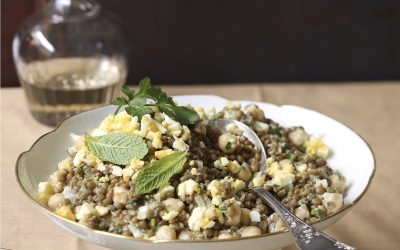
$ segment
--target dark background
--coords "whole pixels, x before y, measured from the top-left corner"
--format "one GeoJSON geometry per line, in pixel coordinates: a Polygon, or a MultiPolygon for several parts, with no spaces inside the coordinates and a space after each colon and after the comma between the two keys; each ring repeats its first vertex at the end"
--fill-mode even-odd
{"type": "MultiPolygon", "coordinates": [[[[131,45],[129,84],[135,83],[144,76],[151,76],[156,84],[184,84],[207,83],[248,82],[329,81],[400,80],[400,0],[319,1],[315,0],[301,1],[296,0],[278,1],[248,0],[206,0],[200,1],[156,0],[98,0],[106,9],[116,14],[122,21],[131,45]]],[[[17,26],[25,17],[44,4],[47,0],[2,0],[2,31],[1,82],[3,86],[18,86],[11,54],[11,40],[17,26]]]]}

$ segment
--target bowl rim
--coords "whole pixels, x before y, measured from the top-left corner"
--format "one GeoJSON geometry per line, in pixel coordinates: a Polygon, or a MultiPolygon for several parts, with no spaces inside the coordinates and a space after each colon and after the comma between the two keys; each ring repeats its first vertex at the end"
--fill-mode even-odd
{"type": "MultiPolygon", "coordinates": [[[[77,116],[103,108],[113,104],[107,104],[84,111],[66,118],[62,121],[52,130],[42,135],[34,141],[30,148],[19,155],[15,164],[15,176],[19,187],[27,198],[29,199],[34,206],[44,213],[63,221],[79,227],[82,229],[88,230],[95,234],[99,234],[105,236],[113,237],[145,243],[208,243],[231,242],[242,240],[246,240],[262,238],[270,236],[283,234],[288,232],[288,229],[282,231],[263,234],[255,236],[226,239],[187,240],[181,240],[177,239],[173,240],[162,240],[142,239],[131,236],[126,236],[99,230],[91,228],[87,226],[60,216],[51,211],[45,206],[38,201],[32,198],[22,185],[19,175],[18,168],[20,161],[23,156],[31,151],[40,140],[50,134],[55,133],[64,122],[77,116]]],[[[372,155],[373,159],[373,168],[368,180],[368,182],[364,190],[350,203],[341,208],[338,212],[328,216],[317,222],[310,225],[312,225],[324,222],[333,217],[341,214],[345,215],[352,207],[356,205],[369,189],[376,172],[377,165],[375,155],[371,147],[364,137],[349,126],[342,122],[332,118],[317,111],[294,105],[277,105],[260,101],[242,100],[229,100],[236,103],[247,102],[260,103],[267,104],[271,104],[277,107],[289,106],[301,108],[307,111],[311,111],[331,119],[337,122],[354,133],[366,144],[372,155]]],[[[181,97],[185,96],[187,97],[204,96],[221,98],[227,100],[225,98],[215,95],[176,95],[172,97],[181,97]]]]}

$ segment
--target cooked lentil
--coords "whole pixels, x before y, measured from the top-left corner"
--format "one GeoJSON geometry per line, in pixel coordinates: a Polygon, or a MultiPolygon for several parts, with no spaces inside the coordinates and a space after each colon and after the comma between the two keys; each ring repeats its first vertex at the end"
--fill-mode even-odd
{"type": "MultiPolygon", "coordinates": [[[[184,240],[199,239],[226,239],[258,235],[286,229],[279,217],[253,194],[248,192],[246,188],[262,186],[274,193],[287,208],[309,223],[314,223],[337,211],[342,207],[345,178],[327,166],[326,159],[329,155],[329,150],[320,138],[313,137],[306,133],[302,127],[294,127],[284,128],[272,120],[265,117],[264,112],[255,105],[248,105],[242,109],[239,105],[229,103],[221,112],[197,110],[202,120],[192,127],[183,126],[161,113],[157,113],[149,119],[166,129],[161,136],[162,147],[153,148],[151,136],[141,135],[149,144],[149,153],[143,160],[134,159],[128,166],[118,166],[99,160],[85,148],[82,137],[75,145],[68,149],[68,157],[58,164],[58,170],[51,175],[49,181],[39,183],[38,196],[53,211],[59,215],[96,229],[137,238],[154,239],[180,239],[184,240]],[[147,194],[141,195],[136,194],[134,188],[137,175],[145,165],[152,160],[177,150],[178,141],[188,146],[189,154],[184,170],[170,179],[169,184],[147,194]],[[207,125],[207,120],[217,118],[234,118],[246,124],[254,130],[260,138],[267,153],[267,173],[263,173],[259,164],[260,152],[251,142],[231,126],[225,134],[207,125]]],[[[122,131],[139,134],[141,124],[136,117],[131,117],[125,111],[115,115],[108,116],[92,134],[100,135],[116,131],[122,131]]]]}

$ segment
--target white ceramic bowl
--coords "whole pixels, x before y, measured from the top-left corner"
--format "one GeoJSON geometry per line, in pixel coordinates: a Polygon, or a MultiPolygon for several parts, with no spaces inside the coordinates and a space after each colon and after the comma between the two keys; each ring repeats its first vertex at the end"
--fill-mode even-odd
{"type": "MultiPolygon", "coordinates": [[[[153,241],[136,239],[96,230],[66,219],[55,214],[39,203],[35,195],[39,182],[47,180],[50,174],[56,170],[58,162],[66,157],[66,149],[73,144],[70,133],[81,134],[93,130],[108,115],[114,112],[115,106],[109,105],[76,115],[66,120],[53,131],[39,138],[33,145],[30,150],[21,154],[16,165],[16,176],[22,190],[33,203],[46,217],[66,230],[85,240],[114,249],[127,249],[154,250],[158,249],[171,250],[221,249],[240,250],[245,249],[262,250],[282,248],[292,243],[291,235],[287,232],[282,232],[247,238],[232,240],[183,241],[179,240],[167,241],[153,241]]],[[[335,222],[347,213],[350,209],[365,193],[372,180],[375,170],[375,163],[373,153],[365,141],[351,129],[340,123],[320,113],[295,106],[278,106],[271,104],[246,101],[233,101],[244,104],[255,103],[264,110],[267,117],[285,126],[302,125],[309,134],[324,135],[324,140],[334,153],[328,160],[329,166],[335,170],[339,170],[347,179],[348,186],[344,200],[345,205],[339,212],[315,224],[318,229],[324,229],[335,222]]],[[[217,96],[199,95],[178,96],[174,98],[178,103],[207,108],[214,107],[218,110],[225,106],[227,100],[217,96]]]]}

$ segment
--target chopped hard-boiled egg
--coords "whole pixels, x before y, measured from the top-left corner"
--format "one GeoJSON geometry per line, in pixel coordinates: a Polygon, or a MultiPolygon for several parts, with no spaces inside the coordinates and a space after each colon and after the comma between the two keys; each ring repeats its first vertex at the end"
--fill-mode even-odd
{"type": "Polygon", "coordinates": [[[326,189],[328,188],[328,181],[325,179],[320,179],[322,180],[318,179],[315,179],[315,183],[314,187],[317,188],[320,186],[321,186],[326,189]]]}
{"type": "Polygon", "coordinates": [[[295,215],[302,220],[306,219],[304,218],[309,218],[310,216],[309,210],[307,206],[308,205],[302,204],[301,206],[295,209],[295,215]]]}
{"type": "Polygon", "coordinates": [[[138,208],[137,219],[142,220],[147,219],[149,215],[150,211],[150,209],[148,205],[143,205],[145,206],[142,206],[138,208]]]}
{"type": "Polygon", "coordinates": [[[163,147],[162,136],[160,131],[159,131],[154,134],[154,138],[152,140],[152,146],[157,149],[159,149],[163,147]]]}
{"type": "Polygon", "coordinates": [[[255,173],[253,176],[252,182],[255,187],[260,187],[264,185],[265,183],[265,172],[264,174],[261,170],[260,172],[255,173]]]}
{"type": "Polygon", "coordinates": [[[141,169],[144,165],[144,161],[134,158],[131,161],[129,166],[128,167],[134,170],[136,170],[141,169]]]}
{"type": "Polygon", "coordinates": [[[61,169],[70,170],[71,168],[71,161],[72,161],[71,157],[69,157],[59,163],[58,164],[58,169],[61,170],[61,169]]]}
{"type": "Polygon", "coordinates": [[[183,201],[185,198],[185,196],[194,194],[196,192],[200,192],[199,182],[198,184],[196,181],[190,179],[178,185],[178,195],[183,201]]]}
{"type": "Polygon", "coordinates": [[[59,207],[56,211],[55,209],[55,214],[56,214],[70,220],[75,221],[75,216],[70,207],[68,206],[63,206],[59,207]]]}
{"type": "Polygon", "coordinates": [[[232,123],[231,123],[227,125],[226,128],[227,131],[235,135],[238,135],[239,136],[243,134],[243,130],[240,129],[236,124],[232,123]]]}
{"type": "Polygon", "coordinates": [[[167,131],[160,123],[153,119],[151,117],[149,114],[147,114],[143,116],[140,123],[140,131],[139,131],[135,133],[143,137],[146,137],[148,132],[152,132],[154,133],[159,132],[162,134],[163,134],[167,131]]]}
{"type": "Polygon", "coordinates": [[[98,216],[100,216],[100,217],[105,215],[109,213],[108,212],[111,210],[107,207],[101,206],[97,206],[96,205],[95,210],[98,216]]]}
{"type": "Polygon", "coordinates": [[[164,187],[160,188],[159,192],[160,194],[160,198],[163,199],[168,195],[166,194],[173,193],[175,189],[174,187],[170,185],[165,185],[167,186],[162,186],[164,187]]]}
{"type": "Polygon", "coordinates": [[[235,190],[237,192],[246,188],[246,183],[243,181],[239,179],[236,179],[233,183],[233,187],[235,190]]]}
{"type": "Polygon", "coordinates": [[[219,168],[225,167],[229,165],[231,163],[228,159],[227,157],[222,157],[214,161],[214,167],[219,168]]]}
{"type": "Polygon", "coordinates": [[[40,182],[38,185],[38,197],[43,203],[47,204],[49,199],[55,192],[53,186],[48,182],[40,182]]]}
{"type": "Polygon", "coordinates": [[[182,152],[186,151],[189,147],[184,141],[182,138],[176,138],[172,145],[174,149],[178,150],[178,151],[182,152]]]}
{"type": "Polygon", "coordinates": [[[125,181],[129,181],[133,175],[134,174],[134,170],[130,168],[127,167],[122,170],[123,176],[123,178],[125,181]]]}
{"type": "Polygon", "coordinates": [[[113,132],[130,132],[132,133],[138,131],[139,125],[138,121],[138,117],[133,117],[129,115],[126,111],[123,111],[115,115],[110,115],[105,118],[102,122],[99,127],[92,132],[92,135],[98,136],[113,132]]]}
{"type": "Polygon", "coordinates": [[[155,152],[154,154],[157,159],[162,159],[162,158],[171,154],[174,152],[172,149],[163,149],[165,150],[160,150],[155,152]]]}
{"type": "Polygon", "coordinates": [[[104,177],[100,177],[99,180],[100,182],[104,183],[108,183],[109,181],[109,177],[107,176],[102,176],[104,177]]]}
{"type": "Polygon", "coordinates": [[[328,157],[330,152],[329,148],[325,145],[321,138],[313,138],[305,142],[306,149],[306,153],[311,156],[317,156],[322,158],[326,158],[328,157]]]}
{"type": "Polygon", "coordinates": [[[77,221],[78,219],[80,223],[87,224],[87,219],[92,215],[96,215],[96,212],[92,205],[86,202],[84,202],[80,207],[76,214],[75,214],[77,221]]]}
{"type": "Polygon", "coordinates": [[[112,167],[112,173],[113,175],[118,176],[118,177],[123,175],[123,171],[121,167],[114,165],[112,167]]]}
{"type": "Polygon", "coordinates": [[[194,231],[200,231],[201,229],[205,229],[213,227],[215,225],[215,221],[212,220],[216,219],[219,215],[220,211],[213,206],[209,206],[207,207],[198,207],[194,208],[188,222],[189,226],[190,229],[194,231]]]}
{"type": "Polygon", "coordinates": [[[343,205],[343,195],[339,193],[332,193],[326,192],[321,196],[323,203],[323,204],[327,209],[328,216],[330,214],[331,214],[335,213],[341,209],[343,205]]]}
{"type": "Polygon", "coordinates": [[[183,125],[182,128],[183,132],[181,136],[181,138],[185,141],[189,140],[191,138],[191,134],[189,128],[187,126],[183,125]]]}
{"type": "Polygon", "coordinates": [[[269,159],[268,161],[267,159],[267,173],[272,179],[268,182],[273,185],[284,186],[291,184],[292,184],[295,178],[293,165],[290,161],[290,160],[285,159],[280,161],[279,163],[275,161],[269,159]]]}
{"type": "Polygon", "coordinates": [[[308,168],[307,164],[303,163],[303,164],[296,165],[295,169],[296,167],[296,169],[299,173],[303,173],[306,172],[306,171],[308,168]]]}
{"type": "Polygon", "coordinates": [[[255,210],[254,210],[250,212],[250,216],[251,222],[255,222],[257,223],[261,221],[261,216],[259,212],[255,210]]]}
{"type": "Polygon", "coordinates": [[[82,163],[87,151],[85,147],[82,147],[75,155],[75,156],[72,162],[74,167],[77,167],[82,163]]]}
{"type": "Polygon", "coordinates": [[[336,173],[331,175],[327,178],[330,180],[331,186],[332,188],[336,189],[339,193],[343,193],[345,189],[346,185],[346,179],[341,175],[336,173]]]}
{"type": "Polygon", "coordinates": [[[118,186],[113,188],[113,202],[117,204],[127,204],[129,195],[129,190],[123,187],[118,186]]]}
{"type": "Polygon", "coordinates": [[[172,119],[167,115],[165,115],[165,118],[163,122],[162,123],[163,127],[167,129],[167,134],[169,135],[176,136],[180,136],[182,133],[182,127],[180,123],[172,119]]]}
{"type": "Polygon", "coordinates": [[[286,230],[286,228],[287,228],[285,223],[275,211],[274,213],[270,215],[267,219],[269,232],[272,233],[286,230]]]}
{"type": "Polygon", "coordinates": [[[177,217],[179,213],[175,211],[169,211],[171,212],[167,212],[162,215],[161,218],[166,221],[169,221],[177,217]]]}
{"type": "Polygon", "coordinates": [[[178,215],[182,210],[184,206],[184,204],[181,200],[173,198],[169,198],[162,202],[162,204],[165,209],[162,219],[168,221],[173,219],[178,216],[178,215]]]}
{"type": "Polygon", "coordinates": [[[210,191],[212,197],[221,196],[219,197],[224,197],[226,193],[224,186],[221,182],[217,180],[213,180],[208,184],[207,189],[208,190],[210,191]]]}

